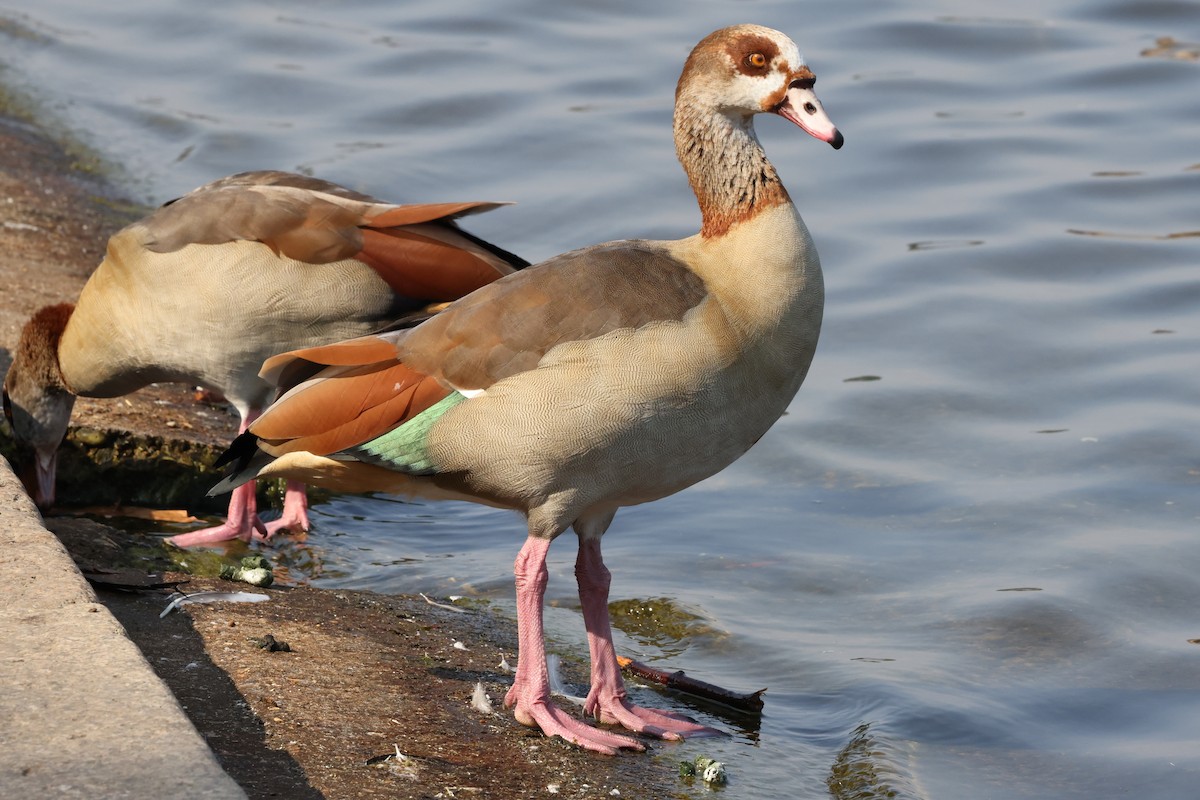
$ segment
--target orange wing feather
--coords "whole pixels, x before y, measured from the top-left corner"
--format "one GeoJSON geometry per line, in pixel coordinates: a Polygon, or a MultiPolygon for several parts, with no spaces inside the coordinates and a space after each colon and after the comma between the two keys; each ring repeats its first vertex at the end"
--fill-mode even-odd
{"type": "Polygon", "coordinates": [[[380,436],[402,424],[450,394],[452,390],[398,362],[369,365],[329,376],[304,386],[303,390],[280,399],[249,428],[259,438],[262,449],[276,456],[295,451],[305,451],[320,455],[329,455],[380,436]]]}
{"type": "Polygon", "coordinates": [[[275,383],[275,378],[286,364],[299,358],[318,364],[333,366],[338,365],[347,366],[372,364],[395,358],[396,351],[394,342],[377,336],[365,336],[345,341],[294,350],[273,356],[264,362],[259,373],[261,377],[275,383]]]}
{"type": "Polygon", "coordinates": [[[355,257],[373,268],[398,295],[432,301],[454,300],[496,280],[501,274],[497,268],[477,255],[460,247],[399,228],[386,229],[362,228],[362,249],[355,257]]]}
{"type": "Polygon", "coordinates": [[[464,215],[478,213],[494,209],[507,204],[494,202],[462,202],[454,203],[418,204],[395,206],[380,213],[366,215],[365,224],[375,228],[393,227],[416,224],[443,219],[451,220],[464,215]]]}
{"type": "MultiPolygon", "coordinates": [[[[292,373],[307,378],[295,391],[287,391],[250,426],[251,433],[260,438],[264,450],[275,455],[302,450],[321,455],[328,455],[372,439],[397,427],[449,395],[453,391],[435,379],[402,363],[397,358],[396,339],[400,334],[385,334],[293,351],[273,357],[264,364],[263,374],[272,379],[292,373]]],[[[287,390],[293,387],[281,379],[282,388],[287,390]]]]}

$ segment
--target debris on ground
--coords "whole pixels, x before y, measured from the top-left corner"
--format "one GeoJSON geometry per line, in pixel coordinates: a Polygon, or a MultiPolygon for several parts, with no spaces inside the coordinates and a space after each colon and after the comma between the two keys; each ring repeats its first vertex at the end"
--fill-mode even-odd
{"type": "Polygon", "coordinates": [[[242,558],[238,565],[226,565],[221,568],[219,577],[226,580],[246,583],[263,588],[271,586],[274,580],[274,576],[269,561],[259,553],[242,558]]]}

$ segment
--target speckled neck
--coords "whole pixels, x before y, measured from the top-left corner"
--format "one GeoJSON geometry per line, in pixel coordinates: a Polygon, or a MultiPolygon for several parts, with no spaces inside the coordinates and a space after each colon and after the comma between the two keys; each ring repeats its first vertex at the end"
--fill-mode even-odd
{"type": "Polygon", "coordinates": [[[706,238],[722,236],[739,223],[766,209],[790,202],[787,192],[756,137],[750,117],[732,118],[714,109],[694,106],[686,102],[687,95],[682,93],[676,108],[674,125],[677,154],[699,203],[703,220],[701,235],[706,238]]]}

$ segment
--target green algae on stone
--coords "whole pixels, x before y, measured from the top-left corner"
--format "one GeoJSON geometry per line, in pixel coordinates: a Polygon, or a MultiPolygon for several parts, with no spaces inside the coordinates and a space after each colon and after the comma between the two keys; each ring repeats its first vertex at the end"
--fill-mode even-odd
{"type": "Polygon", "coordinates": [[[220,577],[222,570],[235,562],[217,552],[204,550],[183,550],[176,548],[168,548],[167,554],[177,570],[199,577],[220,577]]]}
{"type": "Polygon", "coordinates": [[[702,755],[697,757],[692,761],[681,761],[679,767],[680,778],[691,778],[700,777],[706,784],[715,785],[724,785],[727,781],[727,773],[724,763],[702,755]]]}
{"type": "Polygon", "coordinates": [[[101,447],[108,443],[111,437],[111,432],[96,429],[88,427],[78,427],[69,431],[69,438],[73,441],[88,447],[101,447]]]}
{"type": "Polygon", "coordinates": [[[839,753],[826,780],[830,795],[836,800],[894,800],[922,796],[918,792],[906,790],[911,781],[907,778],[903,764],[898,762],[896,749],[886,742],[882,742],[872,733],[869,723],[864,723],[853,731],[848,742],[839,753]]]}
{"type": "Polygon", "coordinates": [[[264,588],[272,585],[274,578],[270,563],[262,554],[255,554],[250,556],[243,557],[237,565],[229,564],[223,565],[219,573],[220,578],[227,580],[246,583],[264,588]]]}
{"type": "Polygon", "coordinates": [[[609,608],[612,625],[645,646],[660,649],[669,654],[679,652],[686,641],[700,635],[712,635],[717,632],[698,614],[684,608],[670,598],[661,597],[646,599],[630,599],[611,602],[609,608]]]}

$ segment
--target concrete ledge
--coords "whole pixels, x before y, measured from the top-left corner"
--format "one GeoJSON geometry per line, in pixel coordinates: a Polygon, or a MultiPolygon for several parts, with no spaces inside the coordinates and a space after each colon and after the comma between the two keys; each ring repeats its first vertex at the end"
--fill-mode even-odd
{"type": "Polygon", "coordinates": [[[100,603],[57,538],[42,526],[41,518],[6,461],[0,457],[0,798],[195,798],[203,800],[246,798],[244,792],[223,770],[180,706],[109,611],[100,603]]]}

